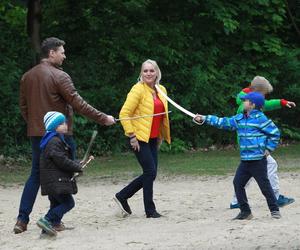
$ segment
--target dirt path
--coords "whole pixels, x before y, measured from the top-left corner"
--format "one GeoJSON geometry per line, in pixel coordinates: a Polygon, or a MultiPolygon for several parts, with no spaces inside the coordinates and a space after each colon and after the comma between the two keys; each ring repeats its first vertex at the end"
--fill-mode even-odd
{"type": "Polygon", "coordinates": [[[230,220],[239,212],[228,208],[232,193],[232,176],[226,177],[188,177],[162,178],[155,182],[155,198],[158,211],[166,216],[159,219],[146,219],[144,215],[141,191],[129,201],[134,214],[127,218],[122,218],[117,207],[112,200],[112,195],[128,182],[113,183],[107,180],[100,180],[89,184],[79,183],[79,193],[75,196],[76,206],[64,219],[65,225],[74,226],[74,230],[60,232],[56,238],[48,239],[40,239],[40,229],[34,224],[48,209],[48,201],[46,197],[38,196],[27,232],[16,236],[12,231],[19,204],[22,187],[0,187],[0,249],[73,249],[173,249],[300,249],[300,207],[299,174],[281,174],[281,193],[292,196],[296,199],[295,203],[281,209],[282,219],[276,220],[270,217],[266,202],[257,187],[256,183],[252,183],[248,193],[253,211],[254,218],[250,221],[234,221],[230,220]]]}

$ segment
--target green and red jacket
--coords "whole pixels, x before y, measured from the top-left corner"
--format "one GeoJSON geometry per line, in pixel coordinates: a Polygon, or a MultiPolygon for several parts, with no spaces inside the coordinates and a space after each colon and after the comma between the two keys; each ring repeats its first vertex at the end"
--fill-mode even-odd
{"type": "MultiPolygon", "coordinates": [[[[286,106],[288,101],[284,99],[272,99],[270,100],[265,100],[265,104],[263,108],[263,111],[270,111],[274,110],[279,109],[286,106]]],[[[236,99],[236,102],[239,107],[238,106],[237,114],[243,112],[243,102],[240,97],[241,97],[253,91],[248,87],[249,88],[245,88],[237,95],[236,99]]]]}

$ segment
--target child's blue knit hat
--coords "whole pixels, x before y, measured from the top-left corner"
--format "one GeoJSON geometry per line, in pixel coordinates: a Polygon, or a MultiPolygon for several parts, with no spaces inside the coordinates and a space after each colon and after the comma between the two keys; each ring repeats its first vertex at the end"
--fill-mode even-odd
{"type": "Polygon", "coordinates": [[[241,100],[248,100],[255,104],[255,107],[256,109],[260,109],[264,106],[265,100],[264,96],[261,93],[257,92],[250,92],[250,93],[240,97],[241,100]]]}
{"type": "Polygon", "coordinates": [[[60,125],[66,121],[66,118],[62,113],[54,111],[48,111],[44,117],[44,123],[46,131],[55,131],[56,128],[60,125]]]}

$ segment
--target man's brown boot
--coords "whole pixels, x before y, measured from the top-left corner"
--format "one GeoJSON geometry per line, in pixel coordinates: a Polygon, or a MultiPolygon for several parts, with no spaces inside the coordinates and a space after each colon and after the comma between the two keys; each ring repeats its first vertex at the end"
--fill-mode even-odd
{"type": "Polygon", "coordinates": [[[27,224],[19,220],[18,219],[13,229],[14,233],[17,234],[24,232],[27,230],[27,224]]]}

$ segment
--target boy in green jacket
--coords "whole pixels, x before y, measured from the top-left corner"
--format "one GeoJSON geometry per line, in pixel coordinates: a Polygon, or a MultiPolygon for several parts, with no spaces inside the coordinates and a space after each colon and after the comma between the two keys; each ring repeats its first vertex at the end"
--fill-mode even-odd
{"type": "MultiPolygon", "coordinates": [[[[268,177],[275,195],[277,202],[278,206],[281,207],[288,205],[294,202],[295,200],[280,194],[279,189],[279,179],[277,169],[278,171],[278,165],[275,159],[269,154],[267,157],[267,163],[268,177]]],[[[237,112],[238,113],[243,113],[243,102],[241,98],[247,94],[254,91],[259,92],[265,96],[273,91],[273,87],[266,78],[260,76],[256,76],[252,81],[249,87],[244,89],[238,94],[236,98],[236,102],[239,106],[237,112]]],[[[295,102],[288,101],[284,99],[272,99],[270,100],[265,100],[265,105],[264,103],[263,111],[270,111],[278,109],[285,107],[292,108],[296,106],[295,102]]],[[[239,208],[240,207],[237,200],[235,192],[233,198],[230,204],[231,209],[239,208]]],[[[245,187],[248,187],[251,181],[251,178],[250,180],[245,187]]]]}

